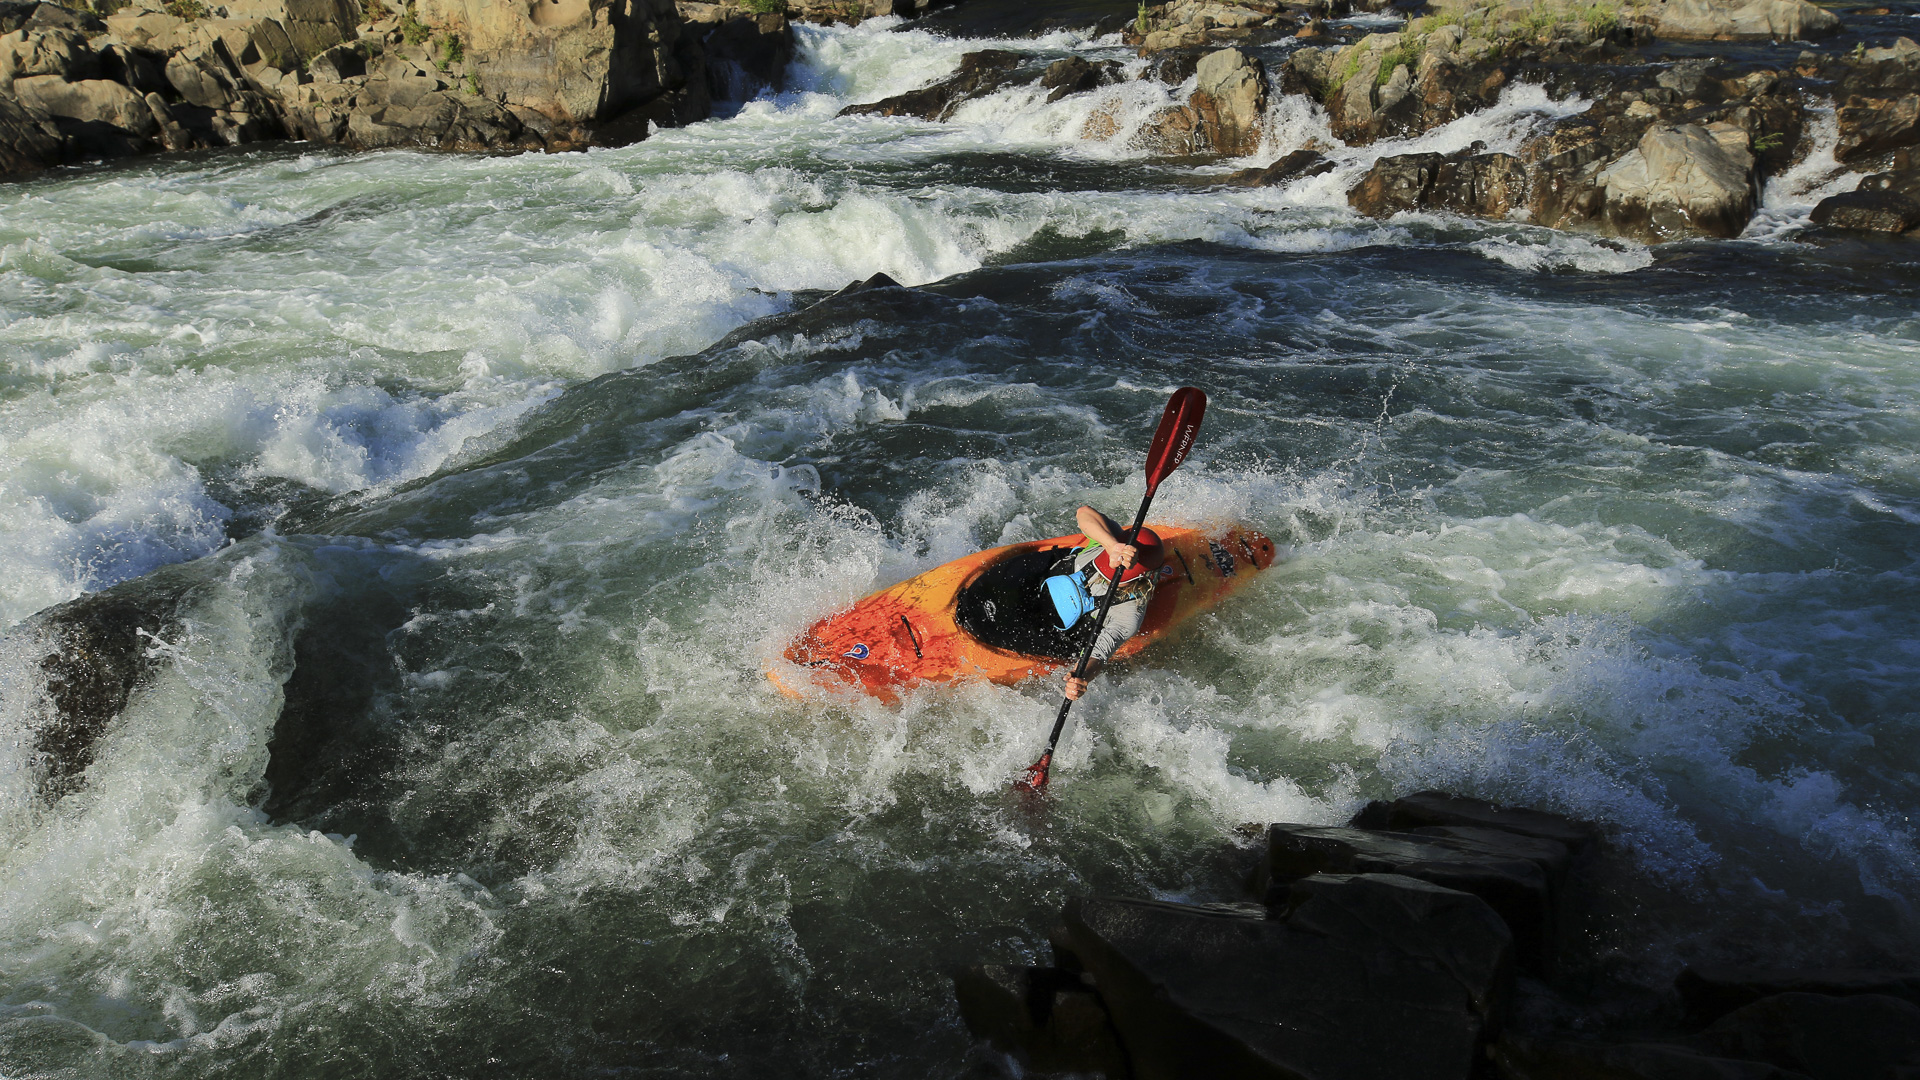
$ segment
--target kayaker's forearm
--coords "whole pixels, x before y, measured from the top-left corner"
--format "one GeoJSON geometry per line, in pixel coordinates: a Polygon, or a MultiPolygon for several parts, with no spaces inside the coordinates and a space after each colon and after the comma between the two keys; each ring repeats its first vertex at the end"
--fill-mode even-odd
{"type": "Polygon", "coordinates": [[[1103,514],[1089,506],[1082,505],[1076,512],[1076,522],[1085,536],[1109,548],[1119,545],[1121,541],[1118,536],[1121,527],[1103,514]]]}

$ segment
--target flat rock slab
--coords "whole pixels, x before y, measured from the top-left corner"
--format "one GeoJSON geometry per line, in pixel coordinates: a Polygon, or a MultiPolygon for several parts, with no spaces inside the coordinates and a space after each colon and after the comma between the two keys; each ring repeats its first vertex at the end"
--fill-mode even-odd
{"type": "Polygon", "coordinates": [[[1397,875],[1326,875],[1299,882],[1287,894],[1278,918],[1259,919],[1237,910],[1135,900],[1077,899],[1066,908],[1066,928],[1073,952],[1093,976],[1139,1080],[1176,1078],[1271,1077],[1293,1080],[1434,1080],[1469,1077],[1484,1033],[1498,1024],[1511,980],[1511,936],[1502,920],[1478,897],[1397,875]]]}
{"type": "Polygon", "coordinates": [[[1597,838],[1593,827],[1556,814],[1522,808],[1504,807],[1484,801],[1427,790],[1388,802],[1374,801],[1361,810],[1350,823],[1354,828],[1408,830],[1432,826],[1468,826],[1489,828],[1559,842],[1577,853],[1597,838]]]}
{"type": "Polygon", "coordinates": [[[1286,824],[1270,825],[1267,873],[1269,903],[1275,903],[1284,884],[1315,874],[1400,874],[1472,894],[1486,901],[1511,928],[1522,967],[1544,973],[1551,969],[1556,926],[1553,878],[1563,873],[1571,858],[1564,846],[1555,842],[1491,831],[1454,836],[1372,832],[1360,829],[1286,824]]]}
{"type": "Polygon", "coordinates": [[[1803,1075],[1761,1062],[1725,1058],[1670,1044],[1650,1043],[1609,1044],[1586,1040],[1506,1038],[1488,1049],[1499,1080],[1809,1080],[1803,1075]]]}
{"type": "Polygon", "coordinates": [[[1709,1053],[1763,1062],[1819,1080],[1859,1080],[1913,1076],[1920,1068],[1920,1006],[1892,996],[1873,994],[1838,996],[1804,993],[1785,993],[1765,998],[1729,1013],[1690,1041],[1709,1053]]]}
{"type": "Polygon", "coordinates": [[[1879,972],[1848,969],[1810,970],[1780,970],[1703,965],[1684,968],[1675,981],[1675,988],[1693,1025],[1704,1025],[1742,1007],[1772,996],[1794,993],[1840,997],[1867,994],[1890,996],[1920,1005],[1920,972],[1879,972]]]}

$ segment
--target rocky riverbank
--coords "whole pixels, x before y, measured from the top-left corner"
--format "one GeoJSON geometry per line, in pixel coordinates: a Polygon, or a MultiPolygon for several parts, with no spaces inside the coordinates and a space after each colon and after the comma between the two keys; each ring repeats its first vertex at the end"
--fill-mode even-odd
{"type": "MultiPolygon", "coordinates": [[[[1117,98],[1099,105],[1077,133],[1175,159],[1246,158],[1269,146],[1271,104],[1301,94],[1323,109],[1331,137],[1350,147],[1419,135],[1493,105],[1516,84],[1539,84],[1553,99],[1590,102],[1512,152],[1405,153],[1379,157],[1348,191],[1349,205],[1370,217],[1434,210],[1657,243],[1677,238],[1738,236],[1755,216],[1766,180],[1821,153],[1860,179],[1814,211],[1816,224],[1896,234],[1920,227],[1920,178],[1911,149],[1920,139],[1920,45],[1905,37],[1848,51],[1803,49],[1791,64],[1770,65],[1746,56],[1661,57],[1660,42],[1775,42],[1833,34],[1839,19],[1805,0],[1702,0],[1656,5],[1489,4],[1482,0],[1439,0],[1399,29],[1369,33],[1328,22],[1345,8],[1254,0],[1174,0],[1113,28],[1148,61],[1139,69],[1074,57],[1049,63],[1009,50],[967,54],[953,75],[923,88],[845,111],[945,121],[963,102],[1037,83],[1053,101],[1135,78],[1157,79],[1187,95],[1136,127],[1121,123],[1117,98]]],[[[707,118],[716,99],[741,100],[781,83],[793,50],[790,18],[832,22],[924,11],[929,3],[805,3],[778,10],[672,0],[557,0],[532,6],[417,0],[400,9],[372,0],[245,0],[211,9],[193,0],[138,0],[105,16],[46,3],[3,5],[0,24],[0,170],[17,175],[66,162],[291,138],[356,148],[418,146],[457,150],[560,150],[636,141],[653,129],[707,118]]],[[[1235,185],[1283,185],[1325,173],[1327,145],[1309,145],[1225,179],[1235,185]]]]}
{"type": "MultiPolygon", "coordinates": [[[[1920,181],[1910,149],[1920,138],[1920,47],[1907,37],[1845,51],[1801,51],[1792,63],[1772,67],[1747,55],[1665,57],[1662,42],[1690,42],[1695,53],[1715,51],[1709,43],[1776,42],[1828,36],[1840,26],[1834,14],[1802,0],[1626,6],[1441,2],[1392,32],[1362,33],[1328,24],[1329,7],[1180,0],[1142,10],[1123,35],[1148,62],[1138,75],[1183,88],[1191,97],[1125,132],[1111,105],[1100,105],[1078,133],[1086,140],[1126,139],[1136,148],[1173,158],[1246,157],[1268,146],[1269,103],[1288,94],[1304,95],[1325,111],[1331,136],[1349,148],[1420,135],[1492,106],[1517,85],[1538,84],[1553,100],[1590,102],[1511,153],[1482,150],[1383,155],[1348,190],[1350,206],[1374,218],[1409,211],[1442,211],[1656,243],[1682,237],[1736,237],[1753,221],[1767,180],[1820,154],[1832,154],[1831,178],[1854,173],[1858,188],[1826,199],[1812,216],[1816,224],[1899,234],[1920,224],[1920,181]],[[1274,52],[1289,37],[1307,44],[1274,52]]],[[[1071,59],[1044,65],[1007,51],[965,56],[954,76],[921,89],[845,111],[944,120],[967,101],[1036,82],[1057,98],[1094,91],[1123,78],[1118,67],[1071,59]]],[[[1326,145],[1310,145],[1225,179],[1234,185],[1283,185],[1330,172],[1326,145]]]]}
{"type": "Polygon", "coordinates": [[[1052,937],[1054,964],[1043,967],[975,966],[954,978],[960,1007],[971,1030],[1036,1073],[1098,1073],[1115,1078],[1359,1077],[1644,1080],[1797,1080],[1903,1076],[1920,1066],[1920,974],[1890,968],[1797,970],[1688,966],[1658,1001],[1622,1007],[1589,979],[1559,979],[1562,967],[1592,968],[1593,897],[1623,871],[1597,830],[1555,815],[1427,792],[1367,806],[1345,829],[1278,823],[1265,828],[1266,856],[1251,876],[1257,902],[1206,904],[1091,898],[1070,900],[1052,937]]]}

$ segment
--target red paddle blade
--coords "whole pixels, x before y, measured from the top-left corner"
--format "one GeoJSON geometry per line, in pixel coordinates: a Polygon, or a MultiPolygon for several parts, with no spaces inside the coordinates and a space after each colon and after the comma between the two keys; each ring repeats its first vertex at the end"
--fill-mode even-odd
{"type": "Polygon", "coordinates": [[[1186,386],[1176,391],[1168,402],[1148,453],[1145,470],[1148,490],[1153,492],[1163,479],[1183,463],[1196,440],[1204,415],[1207,401],[1205,393],[1197,387],[1186,386]]]}
{"type": "Polygon", "coordinates": [[[1013,787],[1019,791],[1036,794],[1044,790],[1048,782],[1051,759],[1051,750],[1042,756],[1036,763],[1028,767],[1013,787]]]}

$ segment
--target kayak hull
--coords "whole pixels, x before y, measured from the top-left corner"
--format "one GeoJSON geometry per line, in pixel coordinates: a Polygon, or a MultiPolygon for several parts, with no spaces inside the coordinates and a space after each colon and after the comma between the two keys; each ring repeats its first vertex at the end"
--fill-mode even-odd
{"type": "MultiPolygon", "coordinates": [[[[776,664],[767,674],[782,692],[801,698],[811,688],[856,689],[889,702],[915,686],[981,679],[1006,685],[1069,666],[1075,657],[1053,621],[1047,628],[1054,637],[994,629],[995,597],[1000,600],[1000,619],[1037,623],[1051,618],[1035,609],[1011,610],[1008,574],[1032,575],[1056,556],[1085,542],[1076,534],[1047,540],[1004,546],[972,554],[870,595],[809,627],[783,654],[789,666],[776,664]]],[[[1235,528],[1218,537],[1190,529],[1155,526],[1169,552],[1140,631],[1116,651],[1115,659],[1131,657],[1247,585],[1273,563],[1275,550],[1271,540],[1258,532],[1235,528]]]]}

